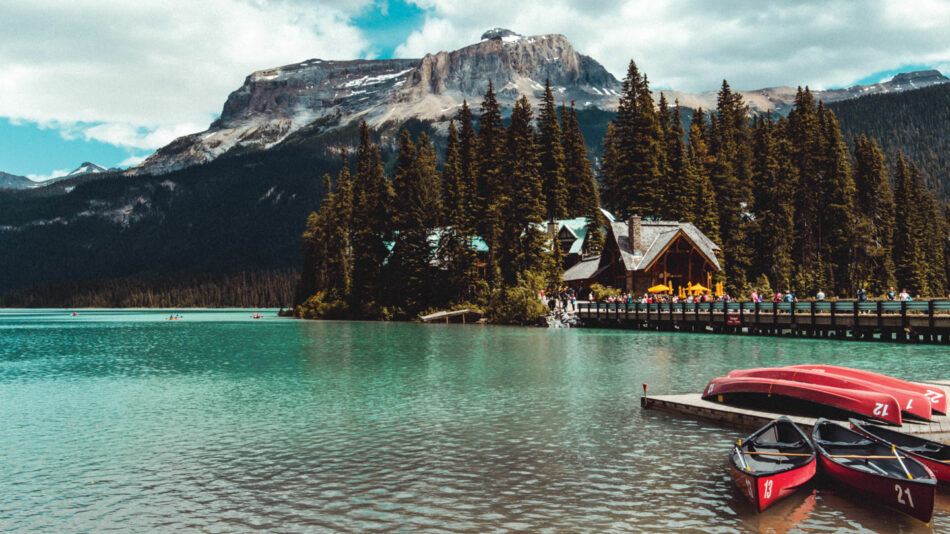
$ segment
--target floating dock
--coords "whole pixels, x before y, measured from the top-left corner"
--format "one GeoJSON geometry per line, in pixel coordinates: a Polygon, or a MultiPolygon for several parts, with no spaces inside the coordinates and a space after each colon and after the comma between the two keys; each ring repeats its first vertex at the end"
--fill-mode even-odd
{"type": "MultiPolygon", "coordinates": [[[[646,395],[641,398],[641,408],[669,413],[684,417],[706,421],[744,430],[756,430],[783,414],[774,412],[760,411],[748,408],[703,400],[699,393],[676,395],[646,395]]],[[[899,431],[945,443],[950,443],[950,416],[934,414],[932,422],[905,420],[899,431]]],[[[813,427],[818,417],[788,416],[806,431],[813,427]]],[[[950,393],[950,380],[927,382],[928,385],[936,385],[943,389],[945,393],[950,393]]],[[[827,418],[847,424],[847,422],[834,417],[827,418]]]]}

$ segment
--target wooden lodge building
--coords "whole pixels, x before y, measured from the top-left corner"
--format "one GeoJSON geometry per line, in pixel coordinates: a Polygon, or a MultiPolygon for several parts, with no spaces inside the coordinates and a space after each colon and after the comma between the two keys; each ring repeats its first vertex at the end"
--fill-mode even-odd
{"type": "Polygon", "coordinates": [[[565,271],[561,279],[570,286],[588,288],[595,283],[620,289],[633,294],[645,294],[649,288],[662,283],[672,288],[676,294],[680,288],[699,283],[708,288],[713,287],[713,275],[721,271],[718,257],[721,249],[691,223],[674,221],[646,221],[635,215],[627,221],[616,221],[605,212],[608,221],[603,250],[600,255],[584,257],[581,252],[583,248],[582,237],[570,221],[565,221],[558,230],[561,247],[566,253],[565,271]]]}

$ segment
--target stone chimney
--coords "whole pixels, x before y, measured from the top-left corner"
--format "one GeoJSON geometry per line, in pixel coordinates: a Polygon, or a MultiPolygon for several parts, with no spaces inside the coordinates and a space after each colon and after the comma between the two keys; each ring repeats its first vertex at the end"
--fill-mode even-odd
{"type": "Polygon", "coordinates": [[[634,214],[628,221],[628,234],[631,246],[633,252],[641,251],[642,247],[642,235],[641,216],[634,214]]]}
{"type": "Polygon", "coordinates": [[[559,228],[559,224],[556,220],[552,220],[547,223],[547,230],[549,234],[552,238],[556,238],[558,233],[559,228]]]}

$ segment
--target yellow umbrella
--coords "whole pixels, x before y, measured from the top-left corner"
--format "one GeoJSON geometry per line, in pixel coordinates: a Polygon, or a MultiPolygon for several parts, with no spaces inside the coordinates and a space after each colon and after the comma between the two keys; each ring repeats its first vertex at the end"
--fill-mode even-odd
{"type": "Polygon", "coordinates": [[[690,291],[699,292],[709,291],[709,289],[705,287],[698,283],[696,283],[688,288],[690,291]]]}
{"type": "Polygon", "coordinates": [[[648,288],[648,292],[653,293],[665,292],[671,290],[668,286],[661,284],[648,288]]]}

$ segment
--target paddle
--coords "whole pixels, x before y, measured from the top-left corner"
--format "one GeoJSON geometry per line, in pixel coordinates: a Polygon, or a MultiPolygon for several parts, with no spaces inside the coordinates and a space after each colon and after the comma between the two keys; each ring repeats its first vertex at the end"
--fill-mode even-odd
{"type": "MultiPolygon", "coordinates": [[[[807,457],[812,455],[809,453],[789,453],[775,452],[753,451],[744,451],[743,454],[752,455],[775,456],[807,457]]],[[[827,457],[832,458],[857,459],[893,459],[895,456],[885,455],[827,455],[827,457]]],[[[906,457],[897,457],[901,459],[906,457]]]]}
{"type": "Polygon", "coordinates": [[[747,465],[746,465],[744,460],[742,456],[742,452],[739,448],[741,445],[741,439],[735,447],[735,451],[737,454],[737,458],[740,464],[741,468],[747,471],[751,471],[747,465]]]}
{"type": "Polygon", "coordinates": [[[908,478],[909,479],[913,480],[912,476],[907,469],[900,456],[896,450],[896,446],[892,443],[892,452],[897,459],[904,471],[908,478]]]}

